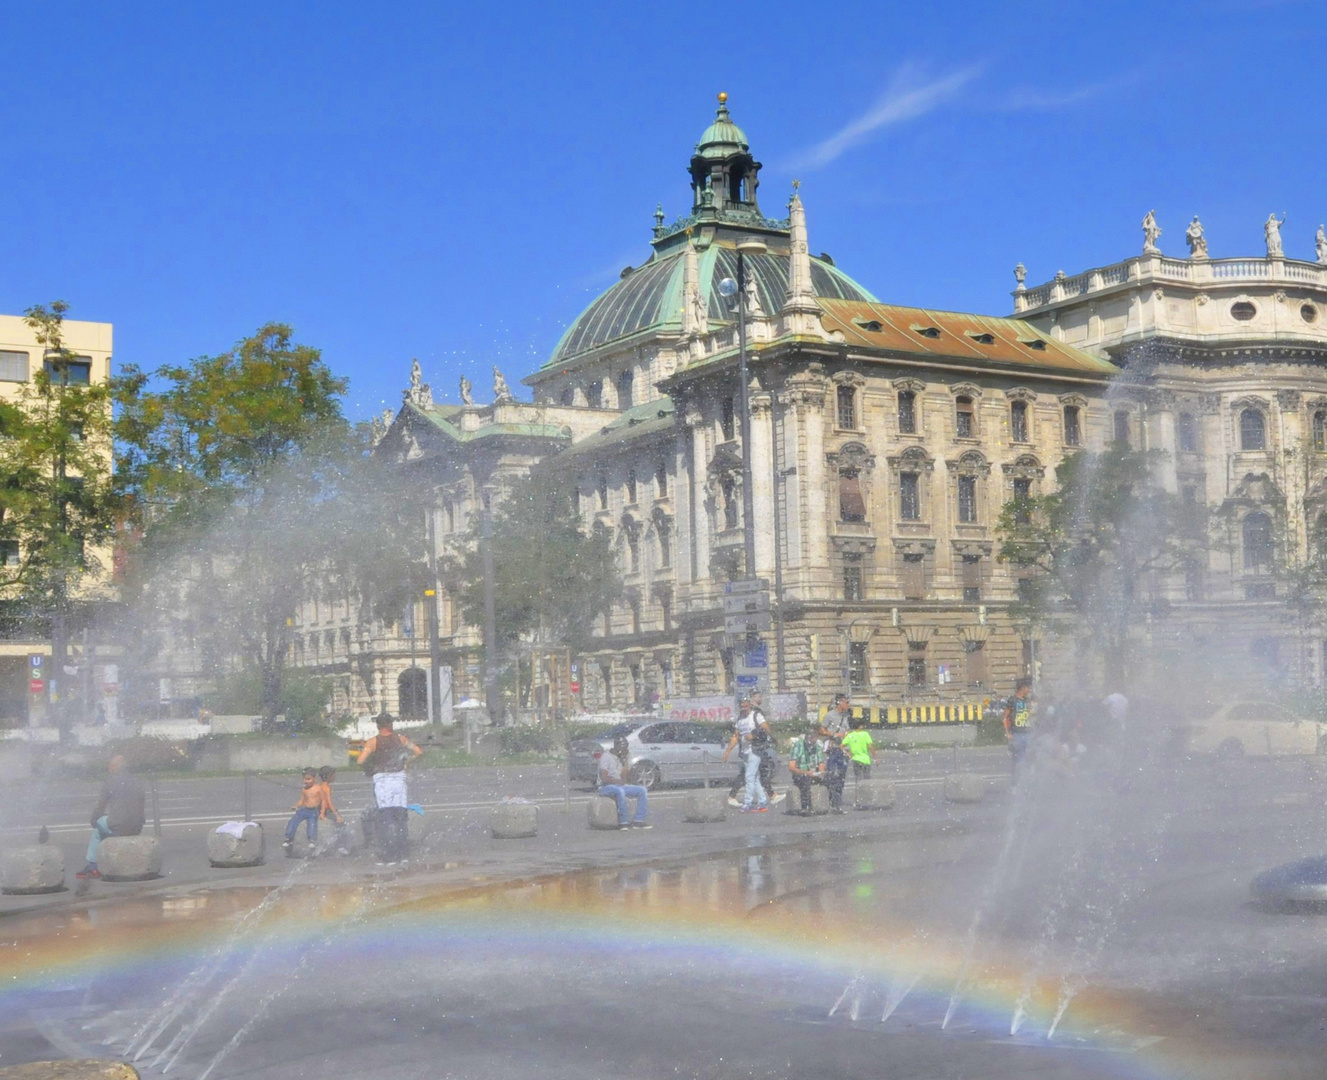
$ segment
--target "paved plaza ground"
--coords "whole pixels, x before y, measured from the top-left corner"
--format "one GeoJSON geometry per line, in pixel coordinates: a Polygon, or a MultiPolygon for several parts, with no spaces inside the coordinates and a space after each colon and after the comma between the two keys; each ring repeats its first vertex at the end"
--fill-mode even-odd
{"type": "MultiPolygon", "coordinates": [[[[732,814],[720,825],[682,823],[680,791],[652,798],[653,831],[603,834],[586,828],[583,790],[570,797],[557,767],[440,771],[415,777],[426,827],[406,872],[382,872],[366,857],[284,861],[245,871],[209,871],[201,855],[204,834],[243,791],[237,777],[171,781],[160,786],[167,876],[138,886],[96,882],[88,893],[7,904],[0,935],[7,982],[0,1025],[0,1065],[47,1056],[131,1056],[145,1077],[566,1077],[1321,1077],[1327,1056],[1327,916],[1265,912],[1248,904],[1248,882],[1260,869],[1327,848],[1324,763],[1314,759],[1131,766],[1108,782],[1047,776],[1010,791],[1007,760],[999,750],[903,754],[886,762],[900,793],[894,809],[812,819],[732,814]],[[539,836],[500,842],[486,835],[486,808],[506,794],[540,804],[539,836]],[[989,777],[987,799],[971,807],[944,802],[941,778],[954,766],[989,777]]],[[[70,854],[77,849],[87,792],[70,784],[32,788],[6,842],[44,816],[70,854]]],[[[285,818],[294,782],[252,803],[270,830],[285,818]]],[[[337,793],[348,810],[364,803],[364,781],[347,773],[337,793]]]]}

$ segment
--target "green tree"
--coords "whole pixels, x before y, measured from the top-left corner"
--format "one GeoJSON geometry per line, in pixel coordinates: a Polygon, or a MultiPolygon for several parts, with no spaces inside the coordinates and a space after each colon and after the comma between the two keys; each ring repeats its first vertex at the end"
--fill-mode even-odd
{"type": "MultiPolygon", "coordinates": [[[[5,549],[0,568],[5,622],[51,637],[53,677],[61,680],[67,660],[67,636],[84,615],[109,571],[101,557],[113,537],[117,502],[111,486],[111,390],[105,382],[93,382],[86,364],[64,344],[66,302],[28,308],[24,318],[43,350],[43,360],[14,401],[0,404],[0,524],[5,549]]],[[[62,702],[55,711],[62,728],[71,720],[62,702]]]]}
{"type": "Polygon", "coordinates": [[[1011,615],[1076,636],[1102,653],[1107,680],[1118,686],[1128,667],[1134,632],[1152,599],[1148,582],[1181,572],[1205,551],[1206,527],[1201,506],[1184,502],[1155,483],[1153,455],[1115,445],[1100,453],[1078,452],[1057,467],[1055,491],[1004,505],[997,524],[1001,559],[1029,572],[1011,615]]]}
{"type": "MultiPolygon", "coordinates": [[[[501,652],[508,655],[522,639],[538,635],[544,644],[577,647],[589,638],[593,620],[622,595],[622,583],[607,531],[584,532],[570,481],[542,472],[514,480],[497,501],[492,512],[492,547],[497,644],[501,652]]],[[[484,575],[482,515],[476,514],[469,530],[443,565],[443,580],[458,599],[465,622],[478,627],[484,624],[484,575]]]]}

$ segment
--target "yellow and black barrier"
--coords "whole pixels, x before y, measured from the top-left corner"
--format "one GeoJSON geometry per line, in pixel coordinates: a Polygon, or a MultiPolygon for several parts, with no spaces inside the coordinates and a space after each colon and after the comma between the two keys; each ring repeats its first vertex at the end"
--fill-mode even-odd
{"type": "MultiPolygon", "coordinates": [[[[865,720],[871,726],[892,726],[922,724],[945,724],[978,722],[983,718],[984,702],[937,705],[913,705],[878,707],[852,706],[849,715],[855,720],[865,720]]],[[[822,721],[830,710],[830,706],[821,706],[819,716],[822,721]]]]}

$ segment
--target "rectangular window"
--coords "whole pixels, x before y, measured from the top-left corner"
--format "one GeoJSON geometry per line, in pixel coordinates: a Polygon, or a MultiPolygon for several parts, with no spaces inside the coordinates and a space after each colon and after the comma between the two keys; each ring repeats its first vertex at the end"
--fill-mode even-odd
{"type": "Polygon", "coordinates": [[[1031,496],[1031,480],[1026,478],[1018,478],[1013,481],[1013,500],[1015,504],[1014,516],[1016,524],[1027,525],[1031,520],[1031,513],[1029,503],[1031,496]]]}
{"type": "Polygon", "coordinates": [[[978,686],[984,686],[988,679],[984,642],[973,641],[965,643],[966,676],[969,683],[978,686]]]}
{"type": "Polygon", "coordinates": [[[724,398],[721,404],[720,424],[724,441],[733,441],[735,437],[735,403],[732,397],[724,398]]]}
{"type": "Polygon", "coordinates": [[[977,485],[976,477],[970,476],[959,476],[958,481],[958,522],[971,524],[977,522],[977,499],[976,495],[977,485]]]}
{"type": "Polygon", "coordinates": [[[1028,443],[1028,428],[1027,403],[1022,401],[1016,401],[1011,404],[1010,411],[1010,425],[1012,441],[1020,443],[1028,443]]]}
{"type": "Polygon", "coordinates": [[[1204,578],[1202,566],[1195,559],[1185,564],[1185,589],[1186,599],[1190,601],[1201,601],[1204,597],[1204,578]]]}
{"type": "Polygon", "coordinates": [[[970,604],[979,604],[981,599],[981,563],[979,555],[963,555],[961,563],[961,579],[964,602],[970,604]]]}
{"type": "Polygon", "coordinates": [[[0,564],[6,567],[17,567],[20,563],[20,549],[18,540],[0,540],[0,564]]]}
{"type": "Polygon", "coordinates": [[[903,391],[898,394],[898,428],[900,433],[912,434],[916,433],[916,394],[911,391],[903,391]]]}
{"type": "Polygon", "coordinates": [[[29,378],[29,353],[20,351],[0,351],[0,381],[21,382],[27,382],[29,378]]]}
{"type": "Polygon", "coordinates": [[[597,490],[600,509],[608,509],[608,479],[606,474],[601,474],[598,479],[597,490]]]}
{"type": "Polygon", "coordinates": [[[961,438],[975,438],[975,424],[974,407],[972,399],[967,397],[959,397],[956,401],[956,437],[961,438]]]}
{"type": "Polygon", "coordinates": [[[850,691],[864,691],[869,689],[870,681],[869,663],[867,652],[867,643],[850,642],[849,647],[849,673],[850,691]]]}
{"type": "Polygon", "coordinates": [[[44,361],[45,370],[51,378],[52,383],[59,385],[90,385],[91,357],[73,357],[63,365],[64,369],[63,374],[57,369],[57,365],[49,359],[44,361]]]}
{"type": "Polygon", "coordinates": [[[866,520],[866,510],[862,494],[859,475],[854,471],[845,471],[840,475],[839,486],[840,520],[851,522],[861,522],[866,520]]]}
{"type": "Polygon", "coordinates": [[[660,560],[661,569],[670,569],[672,556],[671,529],[667,519],[660,516],[656,521],[656,532],[658,537],[660,560]]]}
{"type": "Polygon", "coordinates": [[[921,520],[920,506],[919,475],[915,473],[902,473],[900,477],[900,519],[904,521],[917,521],[921,520]]]}
{"type": "Polygon", "coordinates": [[[1064,444],[1070,446],[1081,446],[1080,412],[1078,406],[1064,406],[1064,444]]]}
{"type": "Polygon", "coordinates": [[[637,503],[637,479],[635,469],[628,469],[626,483],[628,504],[633,505],[637,503]]]}
{"type": "Polygon", "coordinates": [[[633,405],[633,372],[629,369],[620,373],[617,383],[618,397],[618,408],[622,410],[630,409],[633,405]]]}
{"type": "Polygon", "coordinates": [[[850,386],[838,386],[837,391],[837,421],[839,429],[854,429],[856,425],[855,404],[856,393],[854,388],[850,386]]]}
{"type": "Polygon", "coordinates": [[[1131,445],[1131,426],[1130,415],[1127,411],[1121,410],[1114,413],[1114,442],[1126,448],[1131,445]]]}
{"type": "Polygon", "coordinates": [[[1016,580],[1016,586],[1017,596],[1019,601],[1025,603],[1031,602],[1034,595],[1032,580],[1029,575],[1021,575],[1016,580]]]}
{"type": "Polygon", "coordinates": [[[927,668],[926,657],[922,656],[910,656],[908,660],[908,686],[913,689],[925,688],[928,684],[927,677],[927,668]]]}
{"type": "Polygon", "coordinates": [[[587,403],[590,408],[598,409],[602,407],[603,391],[603,385],[601,380],[596,380],[586,386],[586,391],[587,403]]]}
{"type": "MultiPolygon", "coordinates": [[[[666,632],[672,630],[672,616],[673,600],[670,592],[664,591],[659,594],[659,601],[661,609],[663,628],[666,632]]],[[[665,661],[667,665],[667,673],[671,678],[671,660],[665,661]]]]}
{"type": "Polygon", "coordinates": [[[656,494],[657,498],[665,498],[668,494],[668,478],[667,465],[663,460],[657,463],[655,472],[656,494]]]}
{"type": "Polygon", "coordinates": [[[864,600],[863,576],[860,557],[854,556],[845,556],[843,568],[843,598],[847,601],[854,602],[864,600]]]}
{"type": "Polygon", "coordinates": [[[910,600],[920,600],[925,598],[925,567],[924,556],[920,554],[905,554],[903,560],[902,586],[904,598],[910,600]]]}
{"type": "Polygon", "coordinates": [[[1195,420],[1192,414],[1182,412],[1177,419],[1177,432],[1179,449],[1183,452],[1197,452],[1197,433],[1195,420]]]}

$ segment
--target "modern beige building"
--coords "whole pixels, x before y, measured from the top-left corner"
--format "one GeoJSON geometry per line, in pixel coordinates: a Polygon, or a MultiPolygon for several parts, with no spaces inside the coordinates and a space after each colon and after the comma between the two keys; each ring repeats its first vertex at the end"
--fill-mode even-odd
{"type": "MultiPolygon", "coordinates": [[[[0,640],[0,727],[10,727],[41,719],[49,686],[44,686],[40,692],[33,692],[33,677],[38,675],[43,684],[49,683],[49,663],[44,659],[39,668],[32,667],[32,656],[50,657],[50,640],[11,638],[0,640]]],[[[21,402],[36,372],[46,363],[44,350],[22,316],[0,315],[0,401],[21,402]]],[[[63,324],[64,344],[76,355],[69,367],[69,381],[95,385],[110,382],[113,324],[67,319],[63,324]]],[[[79,595],[92,603],[112,599],[111,551],[102,549],[94,553],[104,572],[79,584],[79,595]]],[[[16,541],[0,540],[0,562],[7,566],[17,565],[22,555],[16,541]]],[[[111,445],[107,441],[104,457],[106,472],[111,470],[111,445]]],[[[80,653],[80,640],[72,643],[74,654],[80,653]]]]}

